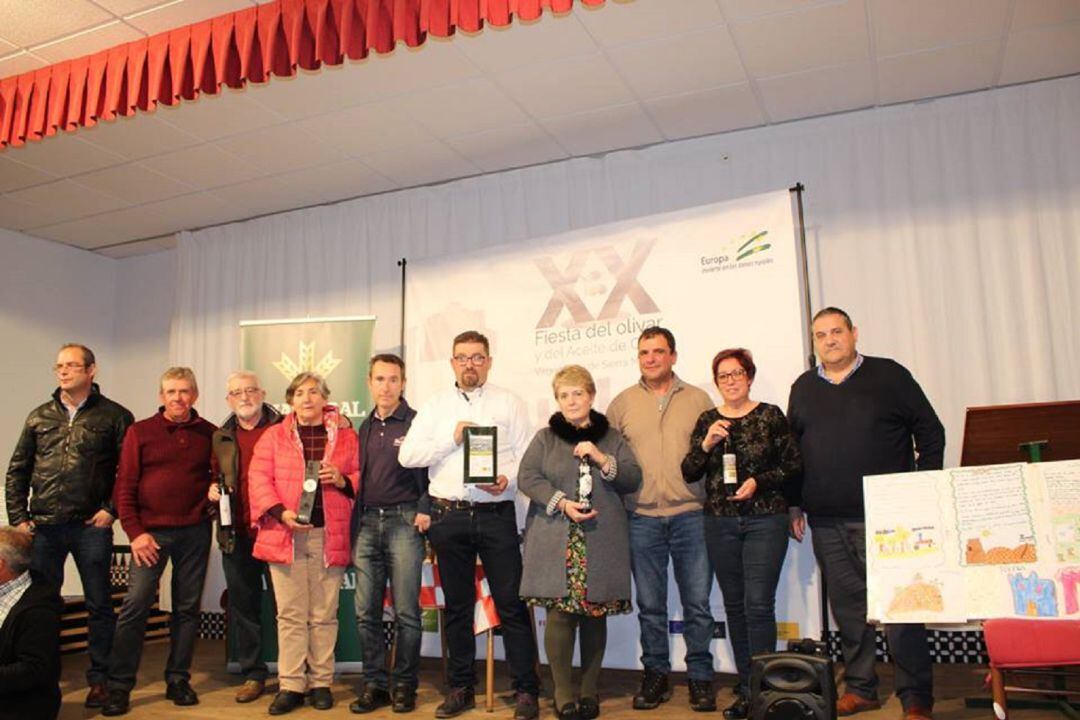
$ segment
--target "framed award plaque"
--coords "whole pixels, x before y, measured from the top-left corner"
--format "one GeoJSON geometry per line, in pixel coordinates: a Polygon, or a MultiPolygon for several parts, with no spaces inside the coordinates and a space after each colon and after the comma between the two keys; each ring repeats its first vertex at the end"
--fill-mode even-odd
{"type": "Polygon", "coordinates": [[[498,475],[497,460],[497,428],[493,426],[468,426],[463,429],[464,445],[464,483],[469,484],[494,484],[497,480],[498,475]]]}

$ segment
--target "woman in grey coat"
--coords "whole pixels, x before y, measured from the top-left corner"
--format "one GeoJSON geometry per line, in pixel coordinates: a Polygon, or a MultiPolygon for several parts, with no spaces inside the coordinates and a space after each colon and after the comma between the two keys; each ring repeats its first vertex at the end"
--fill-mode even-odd
{"type": "Polygon", "coordinates": [[[570,365],[556,373],[552,385],[560,410],[550,418],[548,427],[538,431],[524,455],[518,470],[518,488],[530,499],[525,538],[523,579],[519,593],[531,604],[547,608],[545,647],[552,674],[556,709],[560,720],[590,720],[599,714],[597,683],[606,644],[606,616],[631,611],[630,561],[628,523],[622,497],[639,489],[642,472],[627,442],[608,425],[607,418],[591,409],[595,395],[595,382],[585,367],[570,365]],[[575,702],[571,673],[575,637],[580,627],[582,676],[579,702],[575,702]]]}

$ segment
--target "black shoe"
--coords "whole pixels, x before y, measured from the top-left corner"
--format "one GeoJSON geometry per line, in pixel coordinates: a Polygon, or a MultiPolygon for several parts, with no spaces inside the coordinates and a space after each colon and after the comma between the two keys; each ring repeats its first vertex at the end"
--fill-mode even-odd
{"type": "Polygon", "coordinates": [[[290,712],[302,706],[304,702],[304,694],[297,692],[283,690],[278,692],[269,707],[269,715],[282,715],[290,712]]]}
{"type": "Polygon", "coordinates": [[[633,708],[639,710],[656,708],[662,703],[670,700],[672,693],[668,680],[667,674],[653,670],[647,669],[643,673],[640,690],[633,698],[633,708]]]}
{"type": "Polygon", "coordinates": [[[598,698],[596,697],[582,697],[578,704],[578,713],[581,720],[593,720],[598,717],[600,712],[598,698]]]}
{"type": "Polygon", "coordinates": [[[532,693],[518,691],[515,696],[514,720],[535,720],[539,715],[539,707],[537,695],[532,693]]]}
{"type": "Polygon", "coordinates": [[[739,693],[732,704],[722,712],[725,720],[745,720],[749,714],[749,701],[739,693]]]}
{"type": "Polygon", "coordinates": [[[691,679],[688,681],[690,701],[690,708],[697,712],[714,712],[717,708],[715,694],[712,683],[706,680],[697,680],[691,679]]]}
{"type": "Polygon", "coordinates": [[[189,706],[198,704],[199,700],[197,695],[187,680],[179,680],[167,684],[166,699],[172,700],[175,705],[180,706],[189,706]]]}
{"type": "Polygon", "coordinates": [[[443,702],[436,708],[435,717],[440,719],[451,718],[456,716],[467,710],[475,708],[475,699],[473,687],[461,687],[459,688],[452,688],[447,694],[443,702]]]}
{"type": "Polygon", "coordinates": [[[310,693],[312,706],[317,710],[330,710],[334,705],[334,699],[329,687],[318,687],[312,689],[310,693]]]}
{"type": "Polygon", "coordinates": [[[104,682],[91,684],[84,703],[85,707],[91,709],[98,709],[103,707],[108,697],[108,692],[104,682]]]}
{"type": "Polygon", "coordinates": [[[558,720],[580,720],[581,716],[579,710],[579,706],[572,702],[566,704],[557,710],[557,716],[558,720]]]}
{"type": "Polygon", "coordinates": [[[113,689],[107,691],[107,696],[102,708],[102,714],[105,716],[118,716],[126,714],[129,710],[130,702],[130,692],[123,690],[113,689]]]}
{"type": "Polygon", "coordinates": [[[416,689],[405,686],[399,686],[393,689],[392,711],[396,713],[407,713],[415,710],[416,704],[416,689]]]}
{"type": "Polygon", "coordinates": [[[361,714],[371,712],[381,707],[389,705],[391,701],[390,695],[385,689],[372,686],[365,686],[358,695],[356,700],[349,705],[349,710],[353,713],[361,714]]]}

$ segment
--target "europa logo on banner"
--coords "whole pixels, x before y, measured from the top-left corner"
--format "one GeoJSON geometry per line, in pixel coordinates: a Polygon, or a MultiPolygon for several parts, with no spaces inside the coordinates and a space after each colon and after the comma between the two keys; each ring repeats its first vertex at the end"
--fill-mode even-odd
{"type": "Polygon", "coordinates": [[[323,377],[331,391],[330,403],[337,406],[343,414],[355,419],[362,419],[370,409],[371,403],[366,381],[367,365],[371,352],[375,317],[355,317],[241,322],[241,356],[243,367],[255,371],[267,393],[267,401],[285,414],[292,410],[285,402],[285,390],[295,376],[304,371],[315,372],[323,377]]]}

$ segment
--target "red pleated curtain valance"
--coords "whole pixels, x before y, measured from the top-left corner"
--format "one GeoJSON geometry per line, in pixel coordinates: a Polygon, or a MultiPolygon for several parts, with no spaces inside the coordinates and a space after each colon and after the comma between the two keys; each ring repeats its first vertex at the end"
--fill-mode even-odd
{"type": "MultiPolygon", "coordinates": [[[[524,21],[538,18],[545,8],[557,13],[569,12],[575,0],[277,0],[125,44],[91,55],[0,80],[0,148],[54,135],[60,130],[71,130],[154,108],[157,103],[171,105],[183,99],[194,99],[200,93],[216,94],[223,85],[238,89],[248,81],[265,82],[271,76],[292,76],[298,67],[309,70],[367,57],[371,49],[382,54],[392,52],[398,40],[413,48],[424,43],[428,32],[442,38],[453,35],[457,28],[470,32],[480,31],[485,22],[505,27],[515,15],[524,21]]],[[[584,5],[600,6],[605,0],[580,0],[584,5]]]]}

